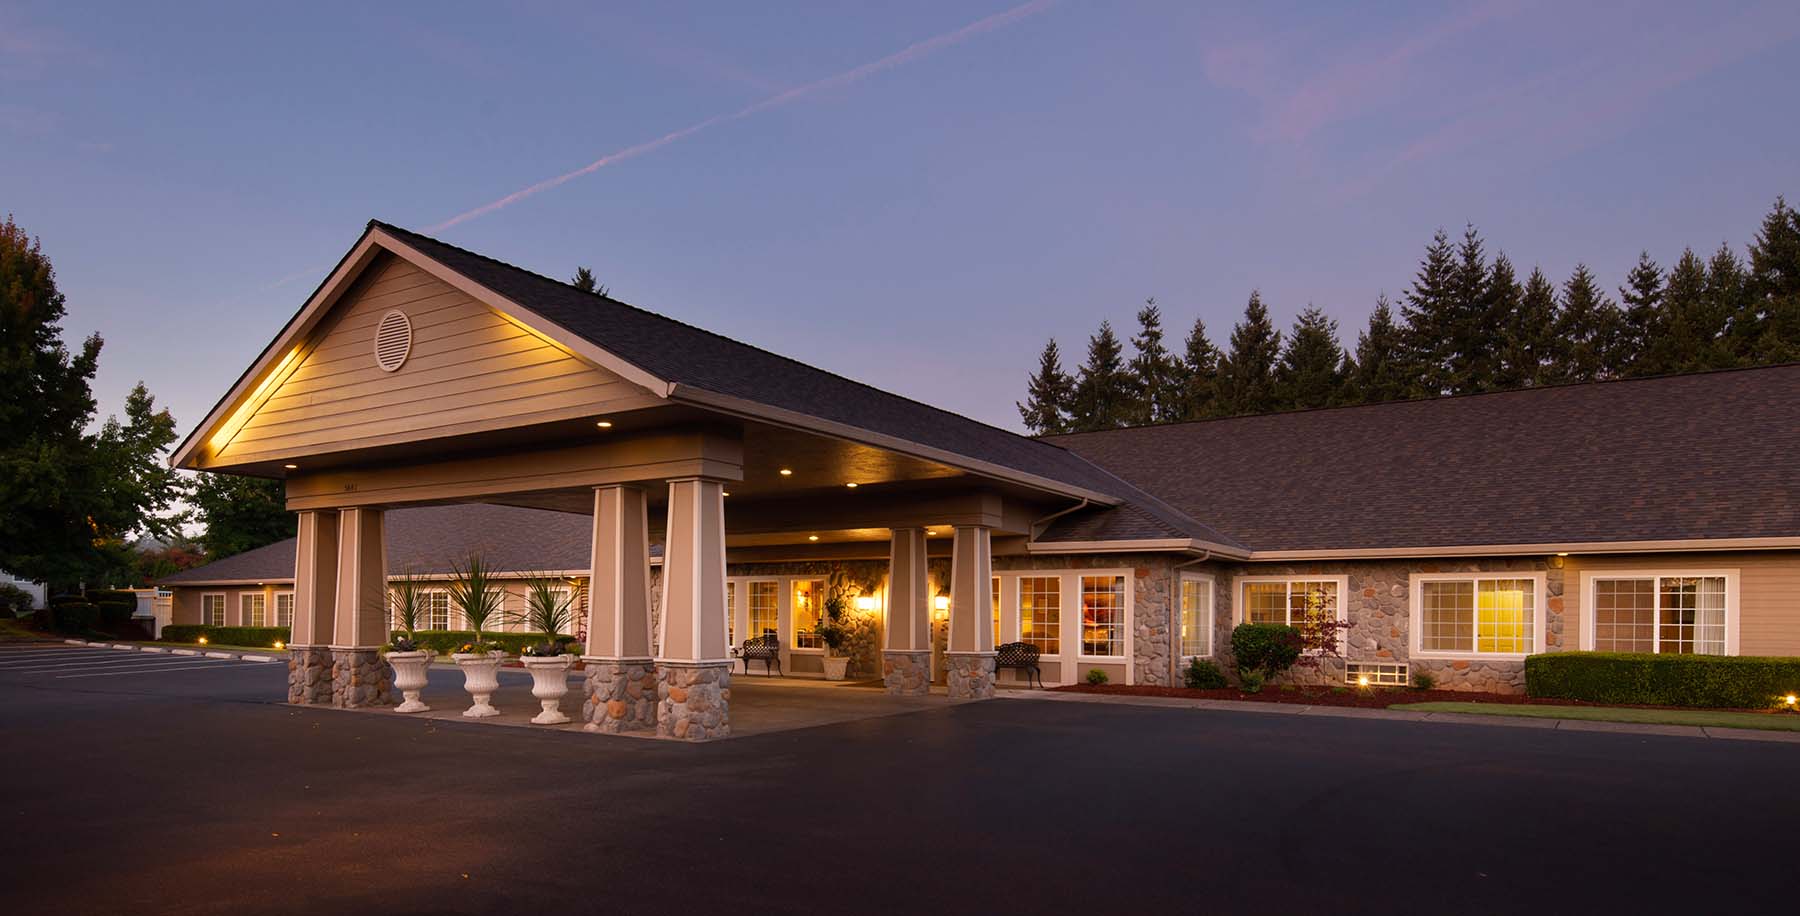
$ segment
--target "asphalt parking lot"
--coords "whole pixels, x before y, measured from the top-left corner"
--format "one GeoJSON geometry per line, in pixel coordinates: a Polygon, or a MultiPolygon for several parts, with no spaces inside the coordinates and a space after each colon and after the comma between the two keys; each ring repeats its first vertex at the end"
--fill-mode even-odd
{"type": "Polygon", "coordinates": [[[120,649],[41,655],[0,647],[0,737],[8,751],[0,913],[314,912],[467,913],[540,911],[997,912],[1791,912],[1800,884],[1791,861],[1800,812],[1800,745],[1009,700],[944,707],[752,736],[703,746],[283,706],[281,664],[137,658],[120,649]]]}

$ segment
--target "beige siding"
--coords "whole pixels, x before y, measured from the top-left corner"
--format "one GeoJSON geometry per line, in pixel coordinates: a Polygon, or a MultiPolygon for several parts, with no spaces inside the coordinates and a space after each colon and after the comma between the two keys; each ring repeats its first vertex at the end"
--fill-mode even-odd
{"type": "Polygon", "coordinates": [[[1567,558],[1567,622],[1573,631],[1569,645],[1578,647],[1585,590],[1579,586],[1579,573],[1600,570],[1738,569],[1739,575],[1739,654],[1748,655],[1800,656],[1800,551],[1771,551],[1763,552],[1582,556],[1567,558]]]}
{"type": "Polygon", "coordinates": [[[643,395],[643,391],[612,373],[579,359],[404,260],[387,256],[374,263],[327,319],[294,370],[271,393],[210,464],[232,464],[366,447],[400,439],[457,434],[604,412],[609,404],[643,395]],[[397,372],[386,372],[374,363],[373,340],[376,325],[391,308],[405,312],[413,325],[413,342],[409,358],[397,372]]]}

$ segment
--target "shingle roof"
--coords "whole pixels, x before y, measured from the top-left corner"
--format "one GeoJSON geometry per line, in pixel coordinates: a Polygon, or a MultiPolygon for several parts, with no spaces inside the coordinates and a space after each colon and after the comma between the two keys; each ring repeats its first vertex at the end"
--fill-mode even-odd
{"type": "MultiPolygon", "coordinates": [[[[498,570],[513,572],[587,570],[591,561],[591,517],[560,512],[484,504],[461,504],[388,510],[384,518],[389,573],[394,576],[409,569],[418,574],[438,575],[450,573],[452,561],[461,561],[477,551],[498,570]]],[[[166,577],[159,585],[194,585],[216,582],[291,580],[295,575],[296,543],[291,538],[166,577]]]]}
{"type": "Polygon", "coordinates": [[[1112,496],[1130,493],[1115,477],[1064,449],[869,386],[806,364],[407,230],[377,221],[371,223],[452,270],[527,308],[660,379],[882,434],[1112,496]]]}
{"type": "MultiPolygon", "coordinates": [[[[1542,388],[1512,392],[1285,413],[1052,437],[1047,440],[1076,452],[1259,551],[1422,547],[1800,536],[1800,363],[1778,367],[1542,388]]],[[[1058,525],[1050,538],[1078,539],[1058,525]]]]}

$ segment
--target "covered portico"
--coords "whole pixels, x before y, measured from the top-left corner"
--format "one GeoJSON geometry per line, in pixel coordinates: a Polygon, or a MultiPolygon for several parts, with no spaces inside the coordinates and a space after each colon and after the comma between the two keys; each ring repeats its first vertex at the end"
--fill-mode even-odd
{"type": "Polygon", "coordinates": [[[995,550],[1025,552],[1035,524],[1081,506],[1117,504],[1105,476],[1065,453],[382,224],[372,224],[357,245],[175,454],[179,467],[280,478],[299,517],[289,702],[356,707],[391,703],[392,674],[379,653],[390,637],[382,513],[396,507],[482,501],[584,514],[593,519],[585,653],[588,729],[704,740],[730,735],[731,646],[727,562],[887,561],[887,576],[872,598],[882,619],[882,674],[889,693],[925,696],[930,688],[932,614],[941,590],[948,592],[947,688],[953,698],[991,696],[995,643],[990,586],[995,550]],[[933,585],[928,567],[948,556],[947,589],[933,585]],[[652,573],[652,544],[661,544],[660,575],[652,573]]]}

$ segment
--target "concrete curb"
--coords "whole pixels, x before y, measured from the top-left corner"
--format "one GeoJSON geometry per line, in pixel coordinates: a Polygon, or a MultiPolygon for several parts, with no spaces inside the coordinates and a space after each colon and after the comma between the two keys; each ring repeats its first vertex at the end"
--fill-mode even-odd
{"type": "Polygon", "coordinates": [[[188,649],[171,649],[170,653],[174,655],[189,656],[197,656],[201,654],[200,651],[188,649]]]}
{"type": "Polygon", "coordinates": [[[277,661],[277,657],[273,656],[250,654],[243,654],[238,656],[240,660],[248,662],[254,662],[271,663],[277,661]]]}
{"type": "Polygon", "coordinates": [[[1800,732],[1640,723],[1631,723],[1482,714],[1396,710],[1245,701],[1003,690],[995,696],[1006,699],[1090,703],[1283,715],[1315,716],[1570,731],[1800,744],[1800,732]]]}
{"type": "Polygon", "coordinates": [[[203,654],[209,658],[233,660],[239,658],[236,654],[225,652],[207,651],[203,654]]]}

